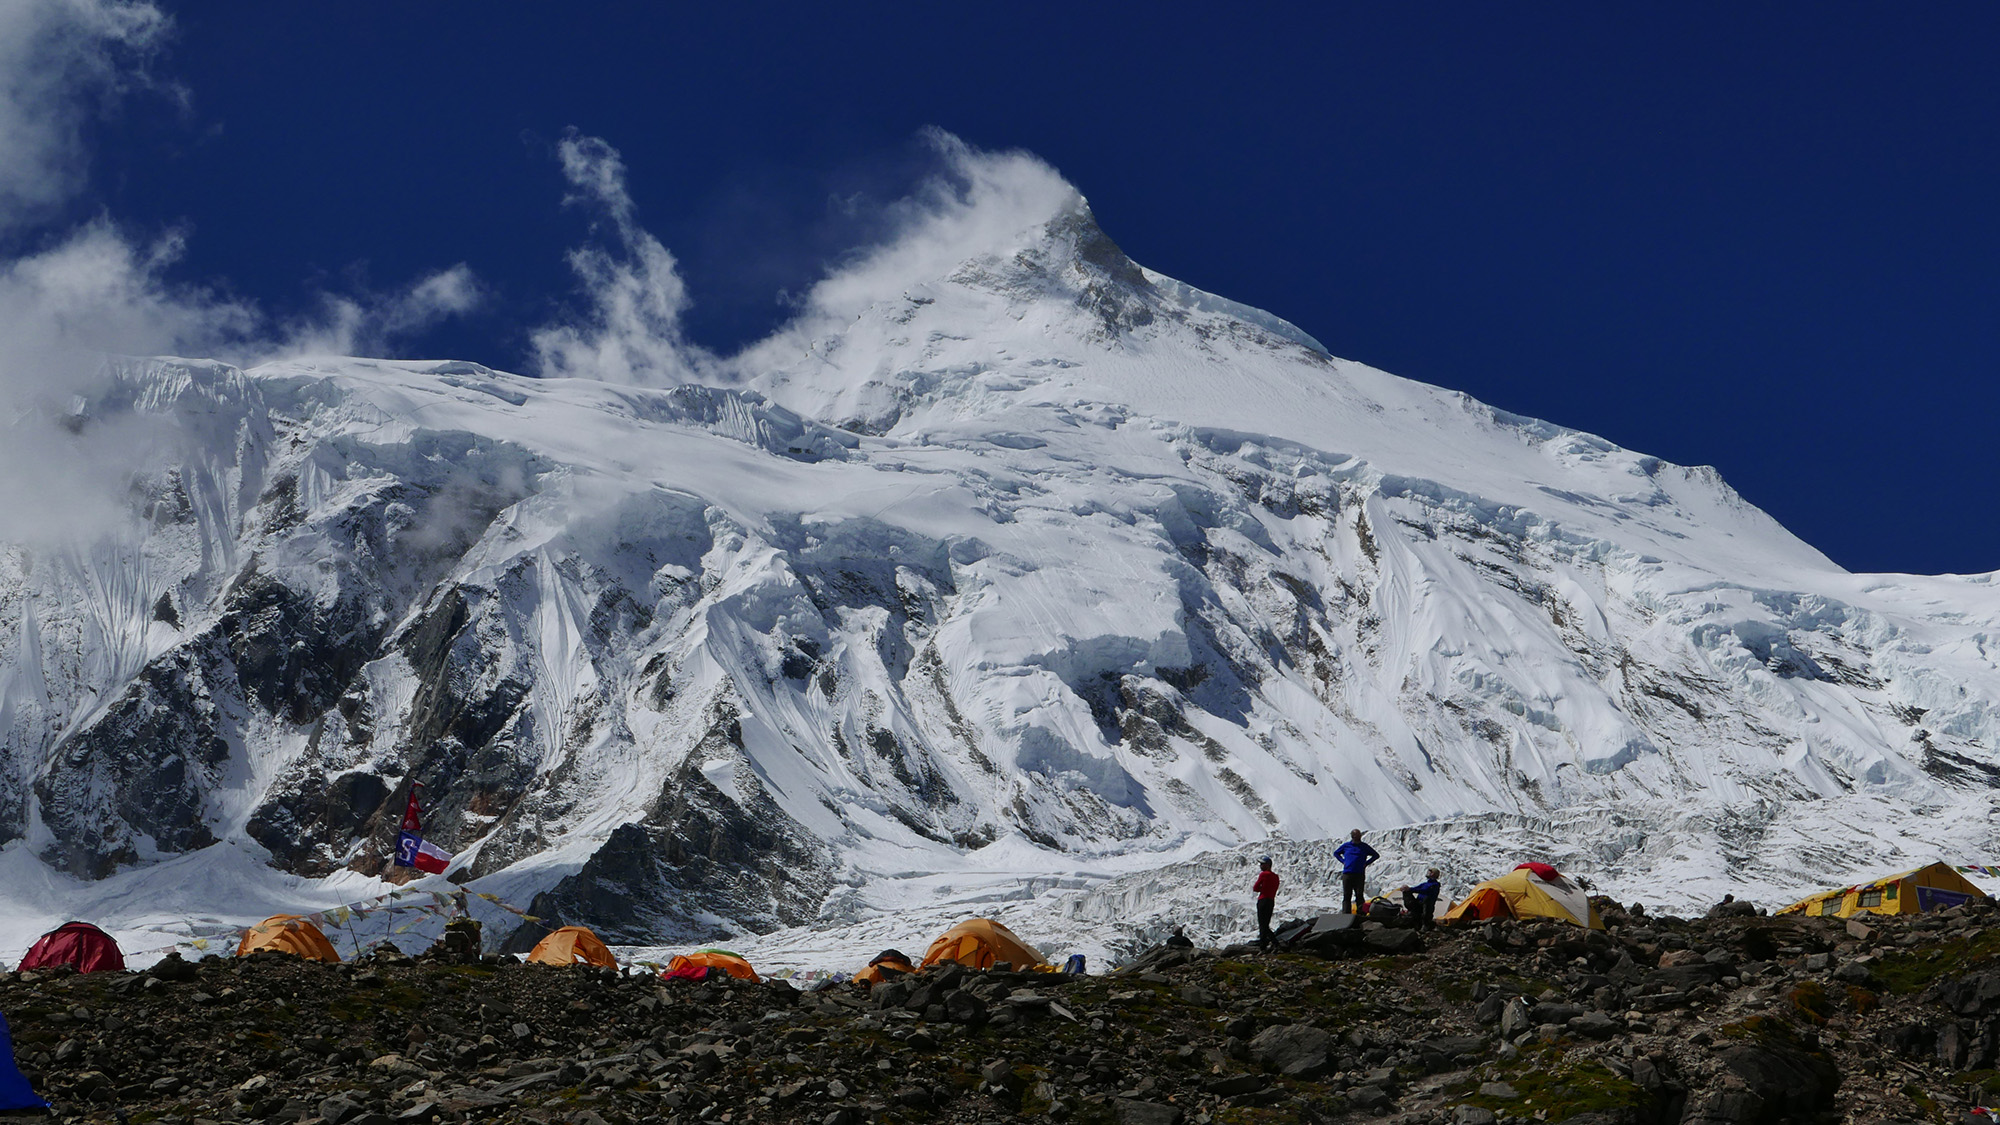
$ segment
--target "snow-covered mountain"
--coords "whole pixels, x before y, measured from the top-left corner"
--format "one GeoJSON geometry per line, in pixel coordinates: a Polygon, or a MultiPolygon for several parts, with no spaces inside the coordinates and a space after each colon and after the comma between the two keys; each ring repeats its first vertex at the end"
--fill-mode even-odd
{"type": "Polygon", "coordinates": [[[1680,904],[1734,881],[1773,896],[1912,857],[1991,858],[2000,763],[2000,585],[1994,578],[1847,574],[1747,503],[1708,468],[1686,468],[1332,356],[1293,325],[1136,267],[1075,202],[845,320],[802,323],[700,384],[658,390],[506,375],[474,364],[298,359],[247,369],[180,359],[122,361],[98,396],[15,425],[131,426],[146,468],[131,483],[137,530],[68,549],[0,549],[0,863],[45,913],[111,886],[159,890],[146,871],[277,869],[295,897],[354,895],[377,884],[410,779],[425,784],[432,840],[460,855],[452,876],[633,943],[850,925],[872,942],[886,917],[1001,898],[1034,903],[1077,933],[1139,932],[1164,912],[1235,924],[1233,864],[1275,837],[1307,868],[1319,838],[1400,825],[1387,874],[1441,861],[1462,883],[1530,848],[1565,859],[1623,896],[1680,904]]]}

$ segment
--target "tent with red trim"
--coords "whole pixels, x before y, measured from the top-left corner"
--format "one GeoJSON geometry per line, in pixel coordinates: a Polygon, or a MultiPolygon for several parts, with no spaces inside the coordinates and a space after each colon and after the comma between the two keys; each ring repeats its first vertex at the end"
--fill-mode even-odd
{"type": "Polygon", "coordinates": [[[30,949],[17,967],[22,970],[44,969],[68,964],[80,972],[121,971],[125,968],[122,952],[113,938],[95,925],[81,921],[71,921],[41,937],[30,949]]]}
{"type": "Polygon", "coordinates": [[[1449,924],[1498,919],[1551,919],[1566,922],[1590,929],[1603,929],[1603,924],[1585,889],[1546,863],[1532,862],[1521,864],[1507,874],[1479,884],[1461,901],[1452,906],[1438,921],[1449,924]]]}

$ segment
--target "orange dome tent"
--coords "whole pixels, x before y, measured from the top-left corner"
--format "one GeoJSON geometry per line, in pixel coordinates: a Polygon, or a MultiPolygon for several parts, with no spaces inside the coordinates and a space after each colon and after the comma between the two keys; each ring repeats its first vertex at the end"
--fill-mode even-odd
{"type": "Polygon", "coordinates": [[[893,949],[885,951],[870,962],[868,966],[851,977],[854,982],[872,985],[897,976],[917,972],[916,967],[899,951],[893,949]]]}
{"type": "Polygon", "coordinates": [[[932,943],[922,962],[924,968],[947,961],[957,962],[969,968],[985,970],[1000,962],[1010,963],[1016,971],[1045,966],[1044,958],[1002,924],[991,919],[975,918],[962,922],[948,930],[932,943]]]}
{"type": "Polygon", "coordinates": [[[588,928],[573,926],[566,926],[553,931],[537,943],[526,959],[528,963],[564,966],[578,964],[587,964],[600,967],[617,968],[617,962],[605,944],[588,928]]]}
{"type": "Polygon", "coordinates": [[[303,958],[337,964],[341,958],[323,932],[311,921],[296,915],[281,914],[272,916],[245,931],[237,951],[238,957],[265,950],[274,950],[293,954],[303,958]]]}
{"type": "Polygon", "coordinates": [[[686,967],[699,966],[727,973],[732,977],[756,982],[761,979],[750,964],[739,955],[721,949],[706,949],[683,955],[676,955],[670,959],[666,971],[670,974],[686,967]]]}

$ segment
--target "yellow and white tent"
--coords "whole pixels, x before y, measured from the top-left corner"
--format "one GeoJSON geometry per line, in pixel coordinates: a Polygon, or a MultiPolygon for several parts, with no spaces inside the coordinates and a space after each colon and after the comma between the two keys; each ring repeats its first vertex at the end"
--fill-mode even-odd
{"type": "Polygon", "coordinates": [[[1524,863],[1509,873],[1479,884],[1460,902],[1451,907],[1439,921],[1447,924],[1495,919],[1548,919],[1567,922],[1589,929],[1603,929],[1603,923],[1590,901],[1586,890],[1545,863],[1524,863]]]}
{"type": "Polygon", "coordinates": [[[1813,895],[1780,909],[1774,913],[1847,918],[1862,913],[1887,914],[1907,914],[1943,909],[1983,896],[1984,892],[1961,875],[1949,864],[1935,862],[1920,868],[1883,877],[1873,881],[1813,895]]]}

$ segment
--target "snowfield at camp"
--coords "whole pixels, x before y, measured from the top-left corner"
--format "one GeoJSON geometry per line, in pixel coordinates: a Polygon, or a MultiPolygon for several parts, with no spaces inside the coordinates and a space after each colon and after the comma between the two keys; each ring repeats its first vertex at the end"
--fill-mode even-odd
{"type": "Polygon", "coordinates": [[[872,287],[823,292],[792,329],[668,388],[516,376],[471,363],[306,357],[243,368],[188,358],[118,360],[97,396],[16,424],[130,433],[148,467],[131,485],[132,530],[84,545],[0,545],[0,947],[8,960],[69,916],[102,924],[132,954],[384,894],[409,781],[424,784],[426,840],[455,858],[421,888],[465,887],[651,957],[724,940],[762,969],[856,969],[885,945],[910,949],[972,914],[998,919],[1048,953],[1120,959],[1183,923],[1203,942],[1248,934],[1255,857],[1276,856],[1284,916],[1338,902],[1332,844],[1358,826],[1381,851],[1371,892],[1444,869],[1446,898],[1535,859],[1622,901],[1682,912],[1730,892],[1768,905],[1932,860],[1983,864],[2000,851],[2000,585],[1993,576],[1852,575],[1789,533],[1719,478],[1342,359],[1290,324],[1145,270],[1126,259],[1067,188],[957,261],[876,260],[872,287]]]}

